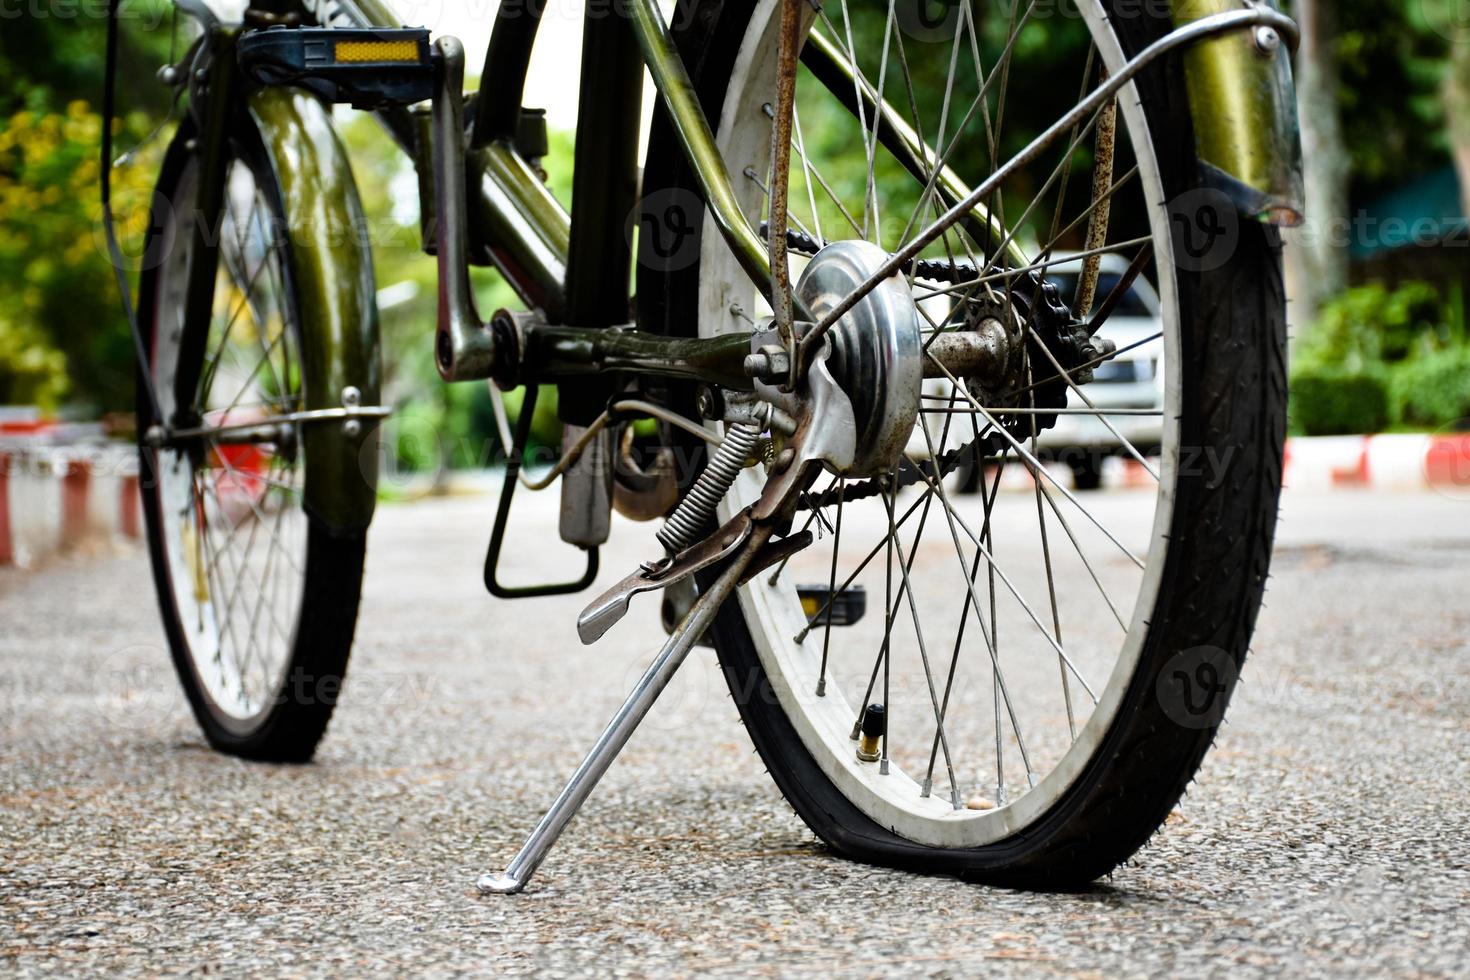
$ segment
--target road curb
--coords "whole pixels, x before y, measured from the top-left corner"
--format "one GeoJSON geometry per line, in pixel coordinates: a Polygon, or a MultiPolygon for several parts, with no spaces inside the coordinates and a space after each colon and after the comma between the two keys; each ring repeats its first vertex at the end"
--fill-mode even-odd
{"type": "MultiPolygon", "coordinates": [[[[1289,438],[1285,446],[1283,483],[1286,489],[1316,491],[1366,489],[1382,492],[1416,492],[1430,490],[1470,499],[1470,433],[1444,434],[1395,434],[1289,438]]],[[[1145,489],[1156,485],[1153,477],[1140,460],[1116,455],[1103,461],[1102,482],[1103,489],[1145,489]]],[[[1026,467],[1008,464],[1001,478],[1001,491],[1031,492],[1032,480],[1026,467]]],[[[1075,489],[1070,468],[1060,463],[1048,463],[1046,483],[1075,489]]],[[[1209,466],[1211,456],[1203,453],[1192,464],[1209,466]]],[[[1157,473],[1159,459],[1151,457],[1145,461],[1157,473]]],[[[993,479],[993,469],[987,470],[987,479],[993,479]]]]}
{"type": "Polygon", "coordinates": [[[0,446],[0,566],[30,567],[58,554],[101,543],[140,539],[141,518],[136,451],[133,447],[109,442],[69,446],[13,444],[0,446]]]}
{"type": "Polygon", "coordinates": [[[1470,434],[1391,434],[1363,436],[1302,437],[1287,440],[1284,483],[1287,488],[1321,490],[1347,488],[1364,488],[1382,491],[1415,491],[1429,489],[1470,494],[1470,434]]]}
{"type": "MultiPolygon", "coordinates": [[[[30,445],[10,440],[10,445],[0,444],[0,566],[29,567],[51,556],[97,542],[138,540],[142,533],[136,450],[127,444],[103,443],[67,446],[30,445]]],[[[1284,462],[1284,485],[1291,490],[1368,489],[1387,492],[1436,491],[1470,497],[1470,433],[1447,434],[1396,434],[1365,436],[1298,437],[1287,440],[1284,462]]],[[[1110,489],[1142,489],[1153,485],[1153,479],[1137,460],[1113,457],[1104,465],[1103,486],[1110,489]]],[[[1023,467],[1011,466],[1002,477],[1002,490],[1029,491],[1032,481],[1023,467]]],[[[1048,466],[1051,481],[1071,488],[1072,478],[1067,466],[1048,466]]],[[[499,486],[480,480],[473,489],[492,492],[499,486]]]]}

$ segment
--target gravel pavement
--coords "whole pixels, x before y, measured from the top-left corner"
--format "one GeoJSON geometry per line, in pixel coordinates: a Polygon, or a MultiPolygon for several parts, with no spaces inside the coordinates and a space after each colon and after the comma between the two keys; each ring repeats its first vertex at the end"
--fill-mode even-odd
{"type": "MultiPolygon", "coordinates": [[[[287,767],[247,764],[208,752],[175,687],[142,551],[56,563],[35,573],[0,570],[0,971],[7,973],[372,973],[401,972],[982,974],[1186,975],[1367,974],[1466,976],[1470,961],[1470,500],[1344,493],[1288,496],[1271,591],[1230,722],[1183,805],[1137,859],[1085,894],[1024,894],[860,866],[829,855],[783,802],[752,753],[708,650],[698,650],[523,896],[481,898],[471,889],[475,874],[510,857],[660,641],[654,601],[636,602],[628,620],[592,649],[577,643],[572,623],[586,596],[506,604],[487,597],[478,581],[494,498],[463,497],[383,507],[371,540],[364,611],[348,689],[314,765],[287,767]]],[[[517,501],[518,512],[543,532],[508,576],[568,570],[554,532],[555,502],[517,501]]],[[[649,547],[646,528],[606,551],[601,586],[626,573],[649,547]]]]}

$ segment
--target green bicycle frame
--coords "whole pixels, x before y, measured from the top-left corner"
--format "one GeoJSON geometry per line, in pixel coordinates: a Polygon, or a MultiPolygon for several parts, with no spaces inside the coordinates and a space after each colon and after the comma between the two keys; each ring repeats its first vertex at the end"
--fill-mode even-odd
{"type": "MultiPolygon", "coordinates": [[[[1292,224],[1300,219],[1302,203],[1300,151],[1288,46],[1263,51],[1249,31],[1200,42],[1185,53],[1185,70],[1194,114],[1197,146],[1210,183],[1227,192],[1245,214],[1275,223],[1292,224]]],[[[764,289],[771,272],[766,245],[741,212],[715,138],[655,0],[627,0],[627,18],[717,228],[752,281],[764,289]]],[[[549,240],[544,228],[571,224],[528,167],[491,166],[481,160],[481,200],[469,203],[485,249],[526,300],[546,311],[551,322],[560,322],[563,310],[556,300],[578,288],[564,278],[567,265],[542,261],[549,240]],[[503,214],[490,226],[495,206],[509,203],[521,220],[507,220],[503,214]],[[540,270],[528,278],[526,269],[540,270]]],[[[525,69],[540,10],[534,5],[502,4],[486,64],[506,65],[506,76],[481,94],[480,112],[501,122],[475,128],[476,145],[497,145],[502,156],[514,156],[512,123],[519,108],[525,69]]],[[[885,105],[880,140],[904,167],[923,175],[933,156],[885,105]]],[[[1241,0],[1170,0],[1176,26],[1245,6],[1241,0]]],[[[967,224],[978,239],[1005,244],[1013,262],[1028,263],[1000,223],[977,207],[967,224]]],[[[637,101],[637,89],[584,92],[581,116],[591,109],[604,118],[637,101]]],[[[834,51],[818,43],[804,48],[802,59],[818,76],[842,70],[834,51]]],[[[941,172],[936,188],[947,202],[962,200],[970,190],[948,170],[941,172]]],[[[863,91],[863,111],[872,119],[878,102],[872,91],[863,91]]],[[[602,222],[620,224],[624,211],[599,216],[602,222]]],[[[475,184],[476,159],[471,154],[471,184],[475,184]]],[[[832,86],[845,95],[853,85],[832,86]]]]}
{"type": "MultiPolygon", "coordinates": [[[[479,93],[466,159],[470,261],[494,266],[557,333],[525,345],[517,382],[555,381],[602,371],[629,370],[735,385],[743,379],[739,344],[707,349],[618,329],[633,319],[628,296],[632,256],[624,221],[636,202],[638,110],[643,64],[648,67],[713,222],[754,284],[767,290],[771,265],[766,244],[739,208],[730,175],[656,0],[626,0],[625,17],[589,10],[584,39],[577,145],[622,148],[589,167],[576,167],[572,214],[555,199],[517,145],[525,75],[543,9],[535,0],[508,0],[499,5],[487,55],[497,80],[479,93]]],[[[275,159],[282,182],[302,282],[297,284],[311,328],[304,352],[309,408],[338,408],[344,388],[356,387],[370,404],[379,397],[378,332],[369,249],[359,236],[333,237],[334,230],[360,228],[361,212],[347,157],[331,128],[330,112],[303,94],[267,89],[251,94],[249,108],[275,159]]],[[[1289,225],[1301,219],[1301,169],[1288,46],[1273,32],[1239,30],[1194,44],[1183,54],[1199,155],[1208,183],[1227,193],[1244,214],[1289,225]]],[[[362,527],[371,516],[376,456],[371,435],[323,425],[312,431],[323,461],[307,477],[308,506],[339,529],[362,527]]],[[[200,111],[200,157],[218,163],[229,112],[224,110],[234,78],[232,29],[216,28],[213,38],[215,80],[200,111]]],[[[851,107],[882,121],[882,143],[910,172],[926,174],[934,158],[873,92],[855,92],[851,107]]],[[[330,7],[337,22],[365,28],[400,26],[381,0],[310,0],[299,12],[330,7]]],[[[388,130],[418,163],[427,159],[423,129],[406,109],[379,111],[388,130]]],[[[1215,14],[1261,8],[1241,0],[1168,0],[1176,28],[1215,14]]],[[[965,222],[977,238],[1005,246],[1013,262],[1027,264],[1007,230],[977,206],[965,222]]],[[[820,43],[807,45],[802,60],[818,76],[841,70],[840,59],[820,43]]],[[[214,285],[203,264],[190,281],[189,309],[209,310],[214,285]]],[[[605,400],[594,385],[582,385],[583,396],[569,399],[569,421],[581,421],[605,400]]],[[[935,187],[946,202],[964,201],[970,191],[954,174],[942,170],[935,187]]],[[[220,193],[205,177],[200,205],[205,219],[218,218],[220,193]]],[[[280,3],[261,0],[250,8],[264,23],[280,17],[280,3]]]]}

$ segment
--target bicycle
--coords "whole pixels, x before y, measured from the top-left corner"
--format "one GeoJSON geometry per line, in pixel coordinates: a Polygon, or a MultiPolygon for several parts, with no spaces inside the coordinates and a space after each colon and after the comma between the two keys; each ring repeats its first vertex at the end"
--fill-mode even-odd
{"type": "Polygon", "coordinates": [[[661,594],[670,635],[631,695],[506,872],[481,877],[484,892],[519,892],[693,645],[712,643],[749,735],[787,801],[829,847],[856,860],[1026,887],[1075,887],[1110,872],[1160,827],[1212,743],[1250,640],[1271,553],[1285,426],[1285,329],[1277,227],[1300,220],[1301,190],[1289,61],[1296,29],[1270,2],[1082,0],[1069,19],[1038,15],[1035,1],[1002,6],[682,0],[670,28],[654,0],[587,10],[571,212],[547,190],[544,118],[525,107],[524,78],[542,9],[507,3],[498,8],[481,92],[465,98],[463,45],[396,22],[380,0],[255,0],[239,24],[221,23],[201,0],[177,0],[202,31],[184,59],[159,73],[189,107],[162,166],[138,303],[140,449],[151,560],[171,651],[194,713],[215,749],[262,761],[310,759],[333,711],[330,699],[289,697],[293,679],[343,676],[351,646],[375,486],[381,391],[373,272],[360,201],[330,107],[343,102],[376,114],[419,170],[424,239],[441,277],[434,354],[443,380],[527,387],[515,431],[501,418],[508,462],[484,570],[487,588],[506,599],[572,592],[592,584],[613,514],[661,522],[650,559],[590,604],[577,624],[584,643],[604,635],[642,592],[661,594]],[[585,573],[570,582],[507,585],[497,569],[516,486],[544,487],[560,476],[563,540],[585,552],[585,573]],[[1140,276],[1152,281],[1161,309],[1151,365],[1163,407],[1096,406],[1087,393],[1094,369],[1124,352],[1107,334],[1111,310],[1140,276]],[[1070,413],[1106,424],[1150,489],[1084,501],[1038,457],[1037,436],[1070,413]],[[521,473],[537,384],[558,384],[566,446],[549,477],[521,473]],[[468,286],[471,263],[497,268],[526,307],[482,317],[468,286]],[[1020,102],[1008,87],[1020,49],[1056,57],[1020,102]],[[1112,420],[1152,415],[1162,448],[1140,453],[1112,420]],[[639,101],[645,66],[660,96],[639,172],[639,101]],[[1063,251],[1074,284],[1064,296],[1046,272],[1063,251]],[[1106,255],[1127,259],[1108,292],[1097,288],[1106,255]],[[978,493],[950,489],[962,469],[978,493]]]}

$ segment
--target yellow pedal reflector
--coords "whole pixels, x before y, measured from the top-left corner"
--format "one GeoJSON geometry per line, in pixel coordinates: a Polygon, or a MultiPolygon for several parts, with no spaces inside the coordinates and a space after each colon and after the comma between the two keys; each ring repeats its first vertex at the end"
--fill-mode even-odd
{"type": "Polygon", "coordinates": [[[809,623],[819,628],[830,622],[833,627],[852,626],[862,619],[866,611],[866,596],[864,586],[852,584],[834,594],[824,584],[816,585],[798,585],[798,594],[802,609],[809,623]]]}
{"type": "Polygon", "coordinates": [[[337,63],[394,63],[415,64],[419,62],[420,47],[415,40],[346,40],[335,43],[335,59],[337,63]]]}

